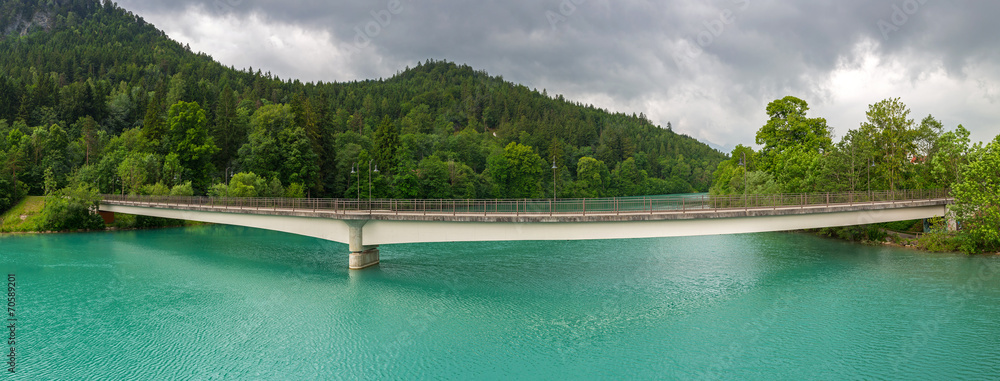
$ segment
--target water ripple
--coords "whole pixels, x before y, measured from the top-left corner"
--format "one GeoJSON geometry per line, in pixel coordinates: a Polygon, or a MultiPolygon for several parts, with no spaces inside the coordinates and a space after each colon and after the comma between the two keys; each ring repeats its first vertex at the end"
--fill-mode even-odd
{"type": "Polygon", "coordinates": [[[992,261],[854,245],[797,234],[770,234],[619,241],[474,243],[384,246],[381,267],[357,273],[345,270],[346,245],[251,229],[212,226],[147,232],[33,237],[5,240],[3,264],[17,270],[23,327],[19,332],[19,379],[594,379],[776,379],[1000,379],[1000,326],[1000,280],[981,269],[992,261]]]}

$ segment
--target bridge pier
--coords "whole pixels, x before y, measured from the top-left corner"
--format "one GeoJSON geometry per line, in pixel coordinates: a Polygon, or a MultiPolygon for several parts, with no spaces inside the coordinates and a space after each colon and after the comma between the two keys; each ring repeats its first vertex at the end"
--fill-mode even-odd
{"type": "Polygon", "coordinates": [[[379,264],[379,250],[377,245],[369,246],[363,245],[363,227],[369,221],[365,220],[350,220],[344,221],[349,227],[349,251],[350,249],[349,268],[352,270],[358,270],[374,266],[379,264]]]}

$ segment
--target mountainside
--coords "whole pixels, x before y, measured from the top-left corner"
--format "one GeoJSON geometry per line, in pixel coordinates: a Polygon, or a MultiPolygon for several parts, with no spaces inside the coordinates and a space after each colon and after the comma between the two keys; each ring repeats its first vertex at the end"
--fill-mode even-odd
{"type": "Polygon", "coordinates": [[[303,83],[248,69],[235,70],[172,40],[143,19],[107,1],[83,0],[46,1],[0,0],[0,176],[0,194],[14,194],[15,184],[22,181],[30,194],[41,194],[78,182],[94,185],[102,192],[160,194],[172,192],[237,196],[275,196],[350,197],[371,191],[373,197],[441,198],[552,197],[554,171],[558,197],[619,196],[704,191],[712,184],[712,173],[725,155],[692,138],[651,124],[644,115],[625,115],[547,95],[470,68],[443,61],[426,61],[386,79],[338,83],[303,83]],[[369,190],[366,164],[375,165],[369,190]]]}

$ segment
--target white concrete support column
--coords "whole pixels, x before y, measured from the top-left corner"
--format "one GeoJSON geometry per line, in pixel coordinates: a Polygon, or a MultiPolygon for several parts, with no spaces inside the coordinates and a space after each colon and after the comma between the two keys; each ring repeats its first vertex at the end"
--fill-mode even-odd
{"type": "Polygon", "coordinates": [[[950,205],[946,207],[945,217],[944,215],[946,226],[946,230],[950,232],[954,232],[959,230],[960,226],[959,222],[958,222],[956,213],[952,210],[952,206],[950,205]]]}
{"type": "Polygon", "coordinates": [[[379,264],[379,250],[377,245],[367,246],[363,246],[363,227],[369,221],[365,220],[346,220],[345,222],[349,227],[349,251],[350,249],[349,268],[352,270],[358,270],[374,266],[379,264]]]}

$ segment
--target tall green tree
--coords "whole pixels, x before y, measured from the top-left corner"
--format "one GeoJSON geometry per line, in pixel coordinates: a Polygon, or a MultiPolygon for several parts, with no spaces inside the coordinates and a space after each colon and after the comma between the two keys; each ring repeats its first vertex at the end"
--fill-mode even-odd
{"type": "Polygon", "coordinates": [[[189,103],[181,101],[171,106],[168,115],[170,152],[177,154],[183,167],[188,171],[189,175],[184,179],[192,181],[194,187],[200,191],[204,191],[208,185],[214,170],[211,160],[218,150],[210,133],[206,114],[196,102],[189,103]]]}
{"type": "Polygon", "coordinates": [[[387,172],[391,174],[399,163],[396,154],[400,147],[399,137],[399,133],[395,124],[388,116],[384,116],[379,124],[374,136],[375,160],[387,172]]]}
{"type": "Polygon", "coordinates": [[[230,167],[232,163],[237,157],[238,151],[246,139],[246,124],[245,115],[241,115],[237,107],[235,92],[227,84],[220,93],[216,106],[215,121],[213,128],[213,137],[219,149],[215,163],[220,168],[230,167]]]}
{"type": "Polygon", "coordinates": [[[963,248],[967,252],[995,251],[1000,250],[1000,170],[1000,134],[992,142],[974,152],[970,161],[963,171],[962,180],[956,184],[953,190],[956,202],[955,207],[959,221],[963,224],[963,233],[966,237],[963,248]]]}
{"type": "Polygon", "coordinates": [[[513,142],[505,147],[502,152],[489,156],[487,168],[492,181],[494,195],[501,198],[540,198],[543,194],[540,183],[543,170],[544,162],[532,147],[513,142]]]}
{"type": "Polygon", "coordinates": [[[279,133],[279,144],[282,148],[282,166],[279,172],[281,176],[274,177],[284,179],[285,183],[303,185],[310,189],[317,191],[321,190],[320,175],[320,157],[314,151],[306,130],[300,127],[284,130],[279,133]]]}
{"type": "Polygon", "coordinates": [[[962,169],[968,161],[968,156],[970,148],[970,132],[960,124],[955,131],[949,131],[942,134],[936,142],[934,149],[935,153],[931,159],[930,165],[933,179],[932,182],[936,187],[947,188],[960,181],[962,169]]]}
{"type": "Polygon", "coordinates": [[[239,155],[242,168],[267,177],[274,177],[279,174],[283,166],[284,154],[279,134],[283,131],[293,128],[294,120],[290,107],[286,105],[267,105],[257,110],[251,118],[250,123],[251,132],[247,141],[239,150],[239,155]]]}
{"type": "Polygon", "coordinates": [[[610,171],[605,163],[594,158],[585,156],[580,158],[577,164],[577,188],[580,193],[579,196],[588,198],[601,197],[605,197],[609,195],[609,190],[611,179],[610,171]]]}
{"type": "Polygon", "coordinates": [[[147,105],[143,121],[143,130],[149,141],[157,148],[161,147],[161,143],[166,135],[168,127],[162,115],[166,94],[166,84],[162,80],[160,85],[147,105]]]}
{"type": "Polygon", "coordinates": [[[824,118],[810,118],[806,115],[809,108],[806,101],[792,96],[788,96],[779,100],[772,101],[766,108],[769,120],[757,133],[756,142],[762,146],[760,153],[760,162],[756,165],[762,170],[771,173],[775,173],[781,169],[776,167],[777,157],[783,152],[790,149],[796,149],[801,152],[818,152],[829,149],[832,144],[831,134],[824,118]]]}
{"type": "Polygon", "coordinates": [[[620,163],[612,173],[612,177],[617,195],[622,197],[642,195],[645,190],[645,185],[647,181],[648,175],[644,170],[639,169],[634,158],[631,157],[620,163]]]}
{"type": "Polygon", "coordinates": [[[916,143],[917,131],[914,127],[914,120],[909,118],[910,110],[897,98],[890,98],[871,105],[866,113],[867,121],[862,124],[860,131],[874,143],[875,164],[890,190],[896,190],[904,181],[911,155],[915,154],[917,147],[916,143]]]}
{"type": "Polygon", "coordinates": [[[444,199],[452,197],[452,191],[450,181],[450,176],[447,164],[438,157],[433,155],[423,159],[420,163],[418,171],[421,191],[422,196],[429,199],[444,199]]]}
{"type": "Polygon", "coordinates": [[[746,175],[757,170],[758,154],[752,148],[740,144],[735,147],[732,152],[729,159],[719,164],[713,176],[715,180],[711,186],[710,193],[716,195],[721,195],[740,194],[744,193],[746,175]]]}

